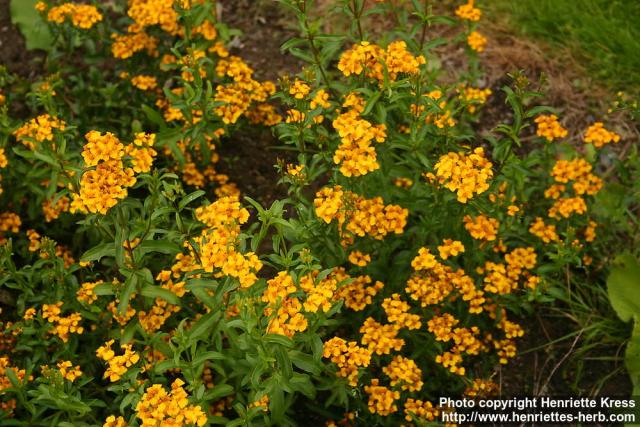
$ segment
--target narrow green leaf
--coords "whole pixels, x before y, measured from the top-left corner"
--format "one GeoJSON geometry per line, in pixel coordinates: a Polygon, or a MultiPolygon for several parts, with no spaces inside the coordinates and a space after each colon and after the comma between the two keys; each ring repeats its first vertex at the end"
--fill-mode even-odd
{"type": "Polygon", "coordinates": [[[163,299],[171,304],[176,305],[180,305],[180,298],[172,292],[168,290],[155,285],[146,285],[141,289],[141,294],[146,297],[153,298],[158,298],[163,299]]]}
{"type": "Polygon", "coordinates": [[[81,261],[85,262],[98,261],[102,258],[106,256],[113,257],[115,256],[115,246],[113,242],[98,245],[87,251],[81,256],[81,261]]]}

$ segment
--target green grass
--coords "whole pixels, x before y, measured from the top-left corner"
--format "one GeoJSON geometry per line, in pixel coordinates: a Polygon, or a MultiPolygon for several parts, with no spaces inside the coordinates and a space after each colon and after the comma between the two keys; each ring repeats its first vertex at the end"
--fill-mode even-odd
{"type": "Polygon", "coordinates": [[[640,90],[640,1],[636,0],[489,0],[480,5],[489,11],[490,18],[507,17],[515,32],[547,41],[553,46],[567,47],[580,62],[584,64],[589,74],[614,90],[622,90],[638,94],[640,90]]]}

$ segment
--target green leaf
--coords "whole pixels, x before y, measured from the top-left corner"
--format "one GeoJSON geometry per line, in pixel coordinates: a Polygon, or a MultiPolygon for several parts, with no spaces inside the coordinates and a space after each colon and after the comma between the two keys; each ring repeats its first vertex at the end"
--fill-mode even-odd
{"type": "Polygon", "coordinates": [[[633,385],[633,391],[630,395],[635,396],[640,395],[640,316],[634,316],[634,327],[629,342],[628,342],[625,354],[625,364],[633,385]]]}
{"type": "Polygon", "coordinates": [[[113,289],[113,284],[111,283],[101,283],[94,288],[93,291],[97,296],[112,295],[114,294],[113,289]]]}
{"type": "Polygon", "coordinates": [[[362,116],[365,116],[369,114],[372,110],[381,96],[383,92],[377,92],[368,100],[365,108],[363,112],[362,111],[362,116]]]}
{"type": "Polygon", "coordinates": [[[141,242],[139,246],[135,249],[138,249],[144,254],[151,252],[156,252],[169,255],[174,255],[181,252],[181,247],[175,243],[168,240],[146,240],[141,242]]]}
{"type": "Polygon", "coordinates": [[[161,128],[165,128],[166,126],[165,122],[162,116],[159,112],[152,108],[142,103],[141,107],[143,111],[149,120],[151,122],[157,125],[161,128]]]}
{"type": "Polygon", "coordinates": [[[275,347],[275,357],[277,361],[280,371],[285,380],[287,380],[291,378],[293,374],[293,370],[291,361],[287,353],[283,347],[275,347]]]}
{"type": "Polygon", "coordinates": [[[38,0],[11,0],[10,9],[12,20],[20,29],[26,41],[27,49],[38,49],[49,50],[52,46],[52,37],[46,25],[35,7],[38,0]]]}
{"type": "Polygon", "coordinates": [[[165,300],[171,304],[176,305],[180,305],[180,298],[172,292],[166,289],[153,285],[145,285],[142,289],[141,294],[146,297],[153,298],[159,298],[165,300]]]}
{"type": "Polygon", "coordinates": [[[285,347],[289,348],[293,347],[293,341],[289,338],[283,335],[275,334],[268,334],[264,336],[264,340],[265,342],[278,344],[285,347]]]}
{"type": "Polygon", "coordinates": [[[230,385],[226,384],[218,384],[204,394],[203,400],[207,401],[211,401],[216,400],[222,397],[228,396],[234,392],[234,388],[230,385]]]}
{"type": "Polygon", "coordinates": [[[612,306],[622,321],[627,322],[634,318],[635,316],[640,318],[640,262],[632,254],[626,253],[618,256],[614,262],[614,266],[611,271],[607,280],[608,295],[612,306]]]}
{"type": "Polygon", "coordinates": [[[118,305],[118,312],[121,317],[126,313],[129,303],[130,299],[132,295],[135,291],[137,286],[138,276],[135,274],[131,274],[127,279],[124,284],[124,288],[120,295],[120,301],[118,305]]]}
{"type": "Polygon", "coordinates": [[[205,194],[206,194],[205,191],[201,190],[197,190],[184,197],[179,203],[179,210],[182,210],[189,204],[193,201],[201,197],[205,194]]]}
{"type": "Polygon", "coordinates": [[[270,399],[270,403],[269,407],[271,414],[271,419],[277,426],[284,416],[285,410],[284,392],[280,385],[276,384],[273,389],[269,394],[270,399]]]}
{"type": "Polygon", "coordinates": [[[113,242],[98,245],[87,251],[81,256],[81,261],[85,262],[98,261],[103,257],[108,256],[115,257],[115,247],[113,242]]]}
{"type": "Polygon", "coordinates": [[[319,364],[315,362],[313,356],[303,353],[299,351],[290,351],[289,356],[294,365],[303,371],[308,372],[314,375],[319,375],[321,371],[319,364]]]}
{"type": "Polygon", "coordinates": [[[196,366],[198,366],[202,365],[205,361],[210,360],[223,360],[226,358],[225,357],[222,353],[214,351],[208,351],[200,354],[192,360],[192,364],[196,366]]]}
{"type": "Polygon", "coordinates": [[[219,321],[220,317],[220,312],[211,312],[201,317],[193,326],[190,331],[190,339],[195,340],[199,339],[206,334],[214,329],[214,325],[219,321]]]}

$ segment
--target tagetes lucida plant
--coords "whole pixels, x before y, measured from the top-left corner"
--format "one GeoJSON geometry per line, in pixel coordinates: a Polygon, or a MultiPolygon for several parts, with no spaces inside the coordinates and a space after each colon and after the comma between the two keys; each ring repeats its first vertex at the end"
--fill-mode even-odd
{"type": "MultiPolygon", "coordinates": [[[[598,242],[598,219],[591,206],[606,182],[597,174],[596,157],[586,158],[570,142],[560,114],[533,102],[540,96],[522,74],[515,74],[513,84],[502,88],[515,117],[480,136],[474,129],[494,91],[479,85],[479,58],[490,41],[477,30],[483,12],[471,1],[458,7],[447,17],[433,15],[431,9],[396,8],[391,2],[335,1],[354,25],[342,35],[322,35],[312,17],[313,1],[285,0],[281,3],[297,17],[301,35],[282,47],[308,64],[300,73],[274,82],[258,80],[253,69],[226,46],[234,32],[217,20],[214,1],[132,0],[83,4],[41,1],[35,7],[57,41],[49,53],[48,70],[25,95],[11,91],[16,78],[3,74],[1,105],[26,104],[30,117],[13,117],[5,106],[0,112],[0,202],[0,272],[13,304],[4,314],[0,366],[1,416],[17,424],[126,426],[289,425],[304,419],[300,408],[317,404],[328,425],[424,423],[434,421],[443,410],[432,400],[435,395],[487,396],[498,391],[492,379],[497,367],[515,357],[524,329],[514,319],[537,303],[549,301],[555,277],[568,265],[587,267],[593,262],[591,247],[598,242]],[[284,146],[298,154],[296,163],[277,165],[290,196],[266,208],[242,194],[229,177],[217,171],[218,149],[239,127],[270,126],[284,146]],[[446,42],[464,44],[469,64],[455,79],[443,79],[433,47],[446,42]],[[402,30],[387,38],[368,35],[365,17],[392,13],[402,30]],[[460,31],[453,40],[429,39],[428,26],[441,21],[460,31]],[[81,56],[83,65],[64,60],[65,55],[81,56]],[[535,136],[523,142],[526,129],[535,136]]],[[[597,121],[584,131],[583,142],[600,151],[623,138],[597,121]]]]}

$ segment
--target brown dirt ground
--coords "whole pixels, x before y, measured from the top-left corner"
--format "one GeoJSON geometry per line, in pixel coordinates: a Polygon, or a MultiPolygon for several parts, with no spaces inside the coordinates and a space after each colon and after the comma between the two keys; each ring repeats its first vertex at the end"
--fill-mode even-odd
{"type": "MultiPolygon", "coordinates": [[[[533,81],[538,81],[543,73],[548,77],[546,103],[560,109],[565,126],[576,140],[586,126],[607,109],[606,101],[612,97],[592,81],[568,52],[553,52],[544,45],[516,37],[504,25],[492,23],[492,28],[480,28],[491,40],[482,58],[482,65],[486,71],[485,87],[490,87],[497,94],[500,87],[508,81],[506,73],[522,68],[533,81]]],[[[280,45],[294,34],[289,27],[291,20],[280,12],[274,2],[262,0],[220,0],[218,14],[230,27],[242,30],[245,34],[232,44],[254,68],[259,78],[276,80],[280,75],[297,73],[301,65],[298,60],[281,54],[280,45]]],[[[285,190],[276,186],[278,175],[273,167],[280,158],[287,158],[282,153],[271,149],[276,141],[269,130],[255,130],[235,135],[220,148],[221,158],[220,170],[238,184],[243,193],[265,204],[285,195],[285,190]]],[[[548,381],[548,392],[557,395],[573,395],[568,385],[572,373],[562,369],[566,366],[563,356],[571,351],[571,339],[520,355],[506,367],[497,371],[495,379],[501,383],[503,395],[525,395],[537,392],[536,388],[548,381]],[[552,368],[557,364],[562,365],[556,371],[552,368]]],[[[33,78],[38,71],[34,63],[40,54],[26,51],[23,38],[10,20],[9,0],[0,0],[0,65],[4,65],[12,72],[26,78],[33,78]]],[[[519,343],[519,349],[524,350],[539,347],[568,333],[572,328],[566,321],[562,322],[539,313],[534,319],[522,319],[527,326],[527,334],[519,343]]],[[[637,129],[630,127],[620,116],[610,116],[607,120],[629,145],[639,140],[637,129]]],[[[462,65],[462,47],[438,52],[445,67],[454,74],[462,65]]],[[[628,395],[630,388],[629,380],[624,373],[610,380],[602,391],[607,394],[628,395]]],[[[486,107],[488,119],[505,115],[504,98],[496,95],[486,107]]],[[[589,366],[587,374],[592,373],[594,380],[618,366],[611,363],[589,366]]],[[[384,29],[385,22],[377,24],[384,29]]]]}
{"type": "Polygon", "coordinates": [[[16,26],[12,24],[9,6],[11,0],[0,0],[0,65],[5,66],[9,72],[14,73],[23,77],[32,77],[38,73],[39,68],[36,64],[35,58],[41,57],[40,53],[26,50],[24,38],[21,35],[16,26]]]}

